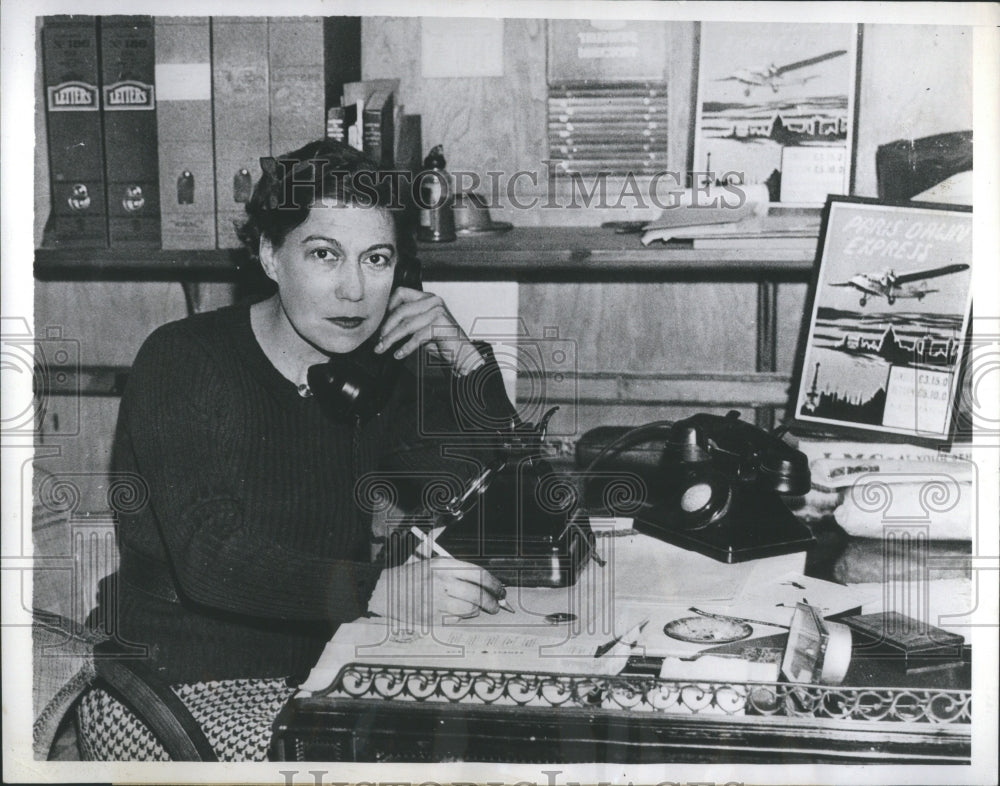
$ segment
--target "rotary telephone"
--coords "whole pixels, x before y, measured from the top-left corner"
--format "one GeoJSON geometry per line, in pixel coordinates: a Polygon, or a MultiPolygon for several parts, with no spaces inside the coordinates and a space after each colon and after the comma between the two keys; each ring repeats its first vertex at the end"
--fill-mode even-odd
{"type": "Polygon", "coordinates": [[[602,508],[613,515],[632,516],[637,530],[728,563],[806,550],[814,541],[810,529],[796,519],[778,495],[804,495],[810,488],[810,474],[807,457],[777,437],[739,419],[738,411],[722,416],[699,414],[674,423],[661,421],[634,429],[605,427],[589,432],[577,446],[578,464],[589,463],[586,477],[611,454],[617,453],[620,459],[601,468],[634,472],[645,488],[644,498],[618,501],[617,506],[608,489],[615,482],[613,472],[588,478],[585,499],[589,507],[602,508]]]}
{"type": "MultiPolygon", "coordinates": [[[[307,381],[310,389],[326,412],[335,418],[348,420],[356,418],[366,420],[383,409],[404,361],[395,359],[392,354],[405,340],[377,355],[373,350],[379,338],[377,331],[351,353],[333,355],[327,362],[311,366],[307,372],[307,381]]],[[[422,290],[420,262],[414,257],[402,257],[394,272],[393,290],[400,286],[422,290]]]]}

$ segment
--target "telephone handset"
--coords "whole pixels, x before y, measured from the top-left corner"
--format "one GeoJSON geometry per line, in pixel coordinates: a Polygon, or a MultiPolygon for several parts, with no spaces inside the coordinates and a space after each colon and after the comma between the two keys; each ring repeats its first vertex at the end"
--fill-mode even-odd
{"type": "MultiPolygon", "coordinates": [[[[404,362],[394,358],[393,353],[406,339],[378,354],[373,351],[378,339],[378,331],[350,353],[332,355],[327,362],[311,366],[307,372],[307,381],[310,389],[327,413],[338,419],[352,420],[356,417],[365,421],[383,409],[404,362]]],[[[420,262],[415,257],[401,257],[396,267],[392,290],[400,286],[422,290],[420,262]]]]}

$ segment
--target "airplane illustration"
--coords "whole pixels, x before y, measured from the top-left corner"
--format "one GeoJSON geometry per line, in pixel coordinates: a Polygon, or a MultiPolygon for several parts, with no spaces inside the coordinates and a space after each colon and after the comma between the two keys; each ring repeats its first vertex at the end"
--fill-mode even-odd
{"type": "Polygon", "coordinates": [[[969,264],[952,264],[936,268],[900,273],[890,269],[879,273],[859,273],[846,282],[831,282],[829,286],[842,287],[852,287],[862,292],[859,303],[863,308],[866,304],[869,296],[885,297],[889,305],[893,305],[897,299],[913,299],[922,300],[926,295],[940,291],[935,289],[927,289],[926,279],[937,277],[959,272],[969,268],[969,264]],[[923,283],[918,287],[907,287],[903,285],[918,281],[923,283]]]}
{"type": "Polygon", "coordinates": [[[781,66],[772,63],[766,66],[740,69],[725,77],[719,78],[713,81],[735,81],[744,85],[744,96],[749,96],[753,88],[760,87],[770,87],[773,93],[777,93],[780,87],[803,84],[819,75],[802,76],[796,79],[785,78],[785,74],[846,54],[848,50],[836,50],[821,55],[781,66]]]}

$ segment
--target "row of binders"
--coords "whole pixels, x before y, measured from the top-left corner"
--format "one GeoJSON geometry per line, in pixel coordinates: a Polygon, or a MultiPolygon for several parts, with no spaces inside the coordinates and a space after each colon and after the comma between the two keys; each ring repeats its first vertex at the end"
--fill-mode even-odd
{"type": "Polygon", "coordinates": [[[49,247],[204,249],[238,247],[234,226],[246,216],[244,207],[260,170],[260,156],[279,156],[325,135],[328,98],[339,96],[343,83],[360,79],[360,19],[343,17],[212,17],[90,16],[49,16],[43,19],[42,49],[52,204],[44,242],[49,247]]]}
{"type": "Polygon", "coordinates": [[[551,165],[550,172],[555,177],[575,174],[650,175],[666,169],[668,112],[667,88],[665,84],[600,83],[594,84],[563,83],[549,85],[547,129],[551,165]]]}

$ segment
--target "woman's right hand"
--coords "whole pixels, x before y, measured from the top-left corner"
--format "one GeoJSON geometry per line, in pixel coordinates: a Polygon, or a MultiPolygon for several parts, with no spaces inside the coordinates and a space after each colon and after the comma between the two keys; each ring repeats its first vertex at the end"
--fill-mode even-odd
{"type": "Polygon", "coordinates": [[[435,557],[431,559],[411,561],[397,567],[384,569],[367,606],[370,613],[396,620],[409,626],[427,628],[440,621],[443,616],[473,617],[484,611],[495,615],[499,610],[498,600],[503,599],[506,593],[505,587],[487,571],[473,564],[446,557],[435,557]]]}

